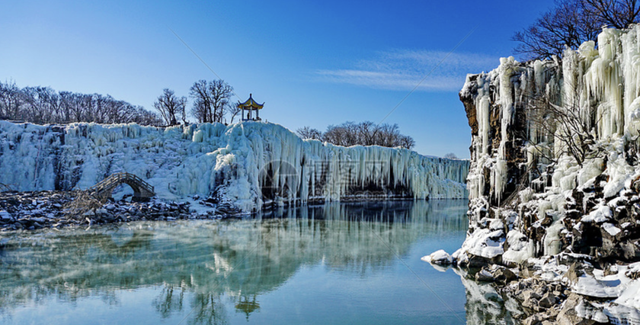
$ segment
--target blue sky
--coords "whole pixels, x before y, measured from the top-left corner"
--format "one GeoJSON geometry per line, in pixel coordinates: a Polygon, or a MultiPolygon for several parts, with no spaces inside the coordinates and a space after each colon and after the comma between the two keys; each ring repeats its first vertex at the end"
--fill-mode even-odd
{"type": "Polygon", "coordinates": [[[294,130],[306,125],[323,130],[329,125],[350,121],[397,123],[402,133],[412,136],[416,141],[415,150],[422,154],[441,156],[451,151],[460,157],[469,157],[470,133],[463,107],[457,98],[466,74],[488,71],[498,66],[500,57],[511,55],[515,43],[510,40],[513,33],[531,24],[539,15],[553,6],[553,0],[469,1],[272,1],[3,1],[0,8],[0,81],[13,81],[19,86],[49,86],[57,90],[106,94],[152,110],[154,101],[164,88],[171,88],[179,95],[188,96],[189,87],[197,80],[222,78],[234,87],[240,99],[245,100],[252,92],[256,101],[267,102],[260,116],[294,130]],[[209,70],[173,33],[177,34],[213,71],[209,70]]]}

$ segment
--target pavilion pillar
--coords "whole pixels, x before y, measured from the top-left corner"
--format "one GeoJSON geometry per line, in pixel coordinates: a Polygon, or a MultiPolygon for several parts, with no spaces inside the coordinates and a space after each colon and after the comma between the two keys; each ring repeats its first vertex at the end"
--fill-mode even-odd
{"type": "Polygon", "coordinates": [[[260,104],[256,103],[253,99],[251,94],[250,93],[249,99],[242,103],[238,103],[236,108],[240,108],[242,112],[242,120],[244,121],[248,121],[250,120],[255,121],[259,119],[259,110],[263,108],[264,104],[264,103],[260,104]],[[256,115],[254,119],[253,114],[254,109],[256,111],[256,115]],[[248,110],[247,114],[245,119],[245,110],[248,110]]]}

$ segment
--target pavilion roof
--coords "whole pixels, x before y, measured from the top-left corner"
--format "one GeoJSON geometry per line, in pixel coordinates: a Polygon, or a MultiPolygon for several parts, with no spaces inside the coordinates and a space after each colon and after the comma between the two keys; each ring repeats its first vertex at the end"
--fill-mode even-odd
{"type": "Polygon", "coordinates": [[[250,94],[250,96],[248,100],[242,103],[240,103],[236,106],[239,108],[241,108],[253,110],[262,109],[264,105],[264,101],[262,104],[258,104],[252,97],[252,94],[250,94]]]}

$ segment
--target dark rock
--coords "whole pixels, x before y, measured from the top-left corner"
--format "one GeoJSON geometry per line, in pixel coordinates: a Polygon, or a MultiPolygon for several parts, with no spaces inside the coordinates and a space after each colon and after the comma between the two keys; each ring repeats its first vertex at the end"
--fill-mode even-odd
{"type": "Polygon", "coordinates": [[[545,215],[545,217],[541,222],[541,226],[546,227],[550,226],[553,222],[553,217],[548,211],[545,215]]]}
{"type": "Polygon", "coordinates": [[[468,260],[466,263],[461,265],[466,267],[473,268],[480,268],[489,265],[497,264],[501,264],[501,256],[496,256],[495,258],[489,259],[484,257],[478,256],[471,254],[467,254],[468,258],[468,260]]]}
{"type": "Polygon", "coordinates": [[[496,281],[502,284],[506,284],[517,279],[517,275],[507,268],[498,268],[493,274],[494,277],[496,281]]]}
{"type": "Polygon", "coordinates": [[[546,293],[539,301],[539,305],[542,307],[546,308],[550,308],[556,305],[558,298],[552,294],[550,293],[546,293]]]}

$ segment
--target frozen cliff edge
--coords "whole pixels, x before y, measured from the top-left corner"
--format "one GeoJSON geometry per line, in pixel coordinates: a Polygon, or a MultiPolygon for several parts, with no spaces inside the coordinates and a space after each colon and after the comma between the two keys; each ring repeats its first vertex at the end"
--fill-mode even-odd
{"type": "Polygon", "coordinates": [[[340,147],[314,140],[303,140],[289,130],[279,125],[259,122],[247,122],[226,126],[222,124],[203,124],[162,128],[141,126],[134,124],[119,125],[73,124],[62,126],[41,126],[0,121],[0,183],[10,185],[21,191],[86,189],[115,172],[128,172],[139,176],[152,184],[159,198],[178,199],[193,195],[211,196],[244,212],[259,210],[268,201],[276,202],[303,203],[314,198],[335,201],[348,197],[372,196],[384,198],[403,197],[423,199],[467,198],[465,182],[469,166],[468,160],[453,160],[419,155],[411,150],[373,146],[340,147]]]}
{"type": "MultiPolygon", "coordinates": [[[[628,30],[604,29],[598,38],[598,49],[592,41],[582,44],[578,50],[566,50],[562,59],[521,63],[511,58],[502,58],[498,68],[488,73],[469,75],[460,94],[472,131],[471,164],[468,180],[470,202],[468,235],[462,247],[451,256],[459,266],[480,266],[488,264],[509,267],[523,278],[547,280],[569,288],[572,293],[612,300],[596,309],[582,310],[582,318],[600,321],[607,319],[640,323],[640,302],[638,298],[640,254],[640,158],[639,152],[640,108],[640,26],[635,26],[628,30]]],[[[521,294],[530,306],[541,306],[543,299],[552,307],[563,298],[577,305],[578,301],[559,292],[558,296],[548,297],[521,294]]],[[[551,321],[561,321],[557,313],[544,319],[551,321]]],[[[523,292],[528,285],[521,280],[519,290],[523,292]]],[[[590,303],[581,301],[581,309],[590,303]]]]}

